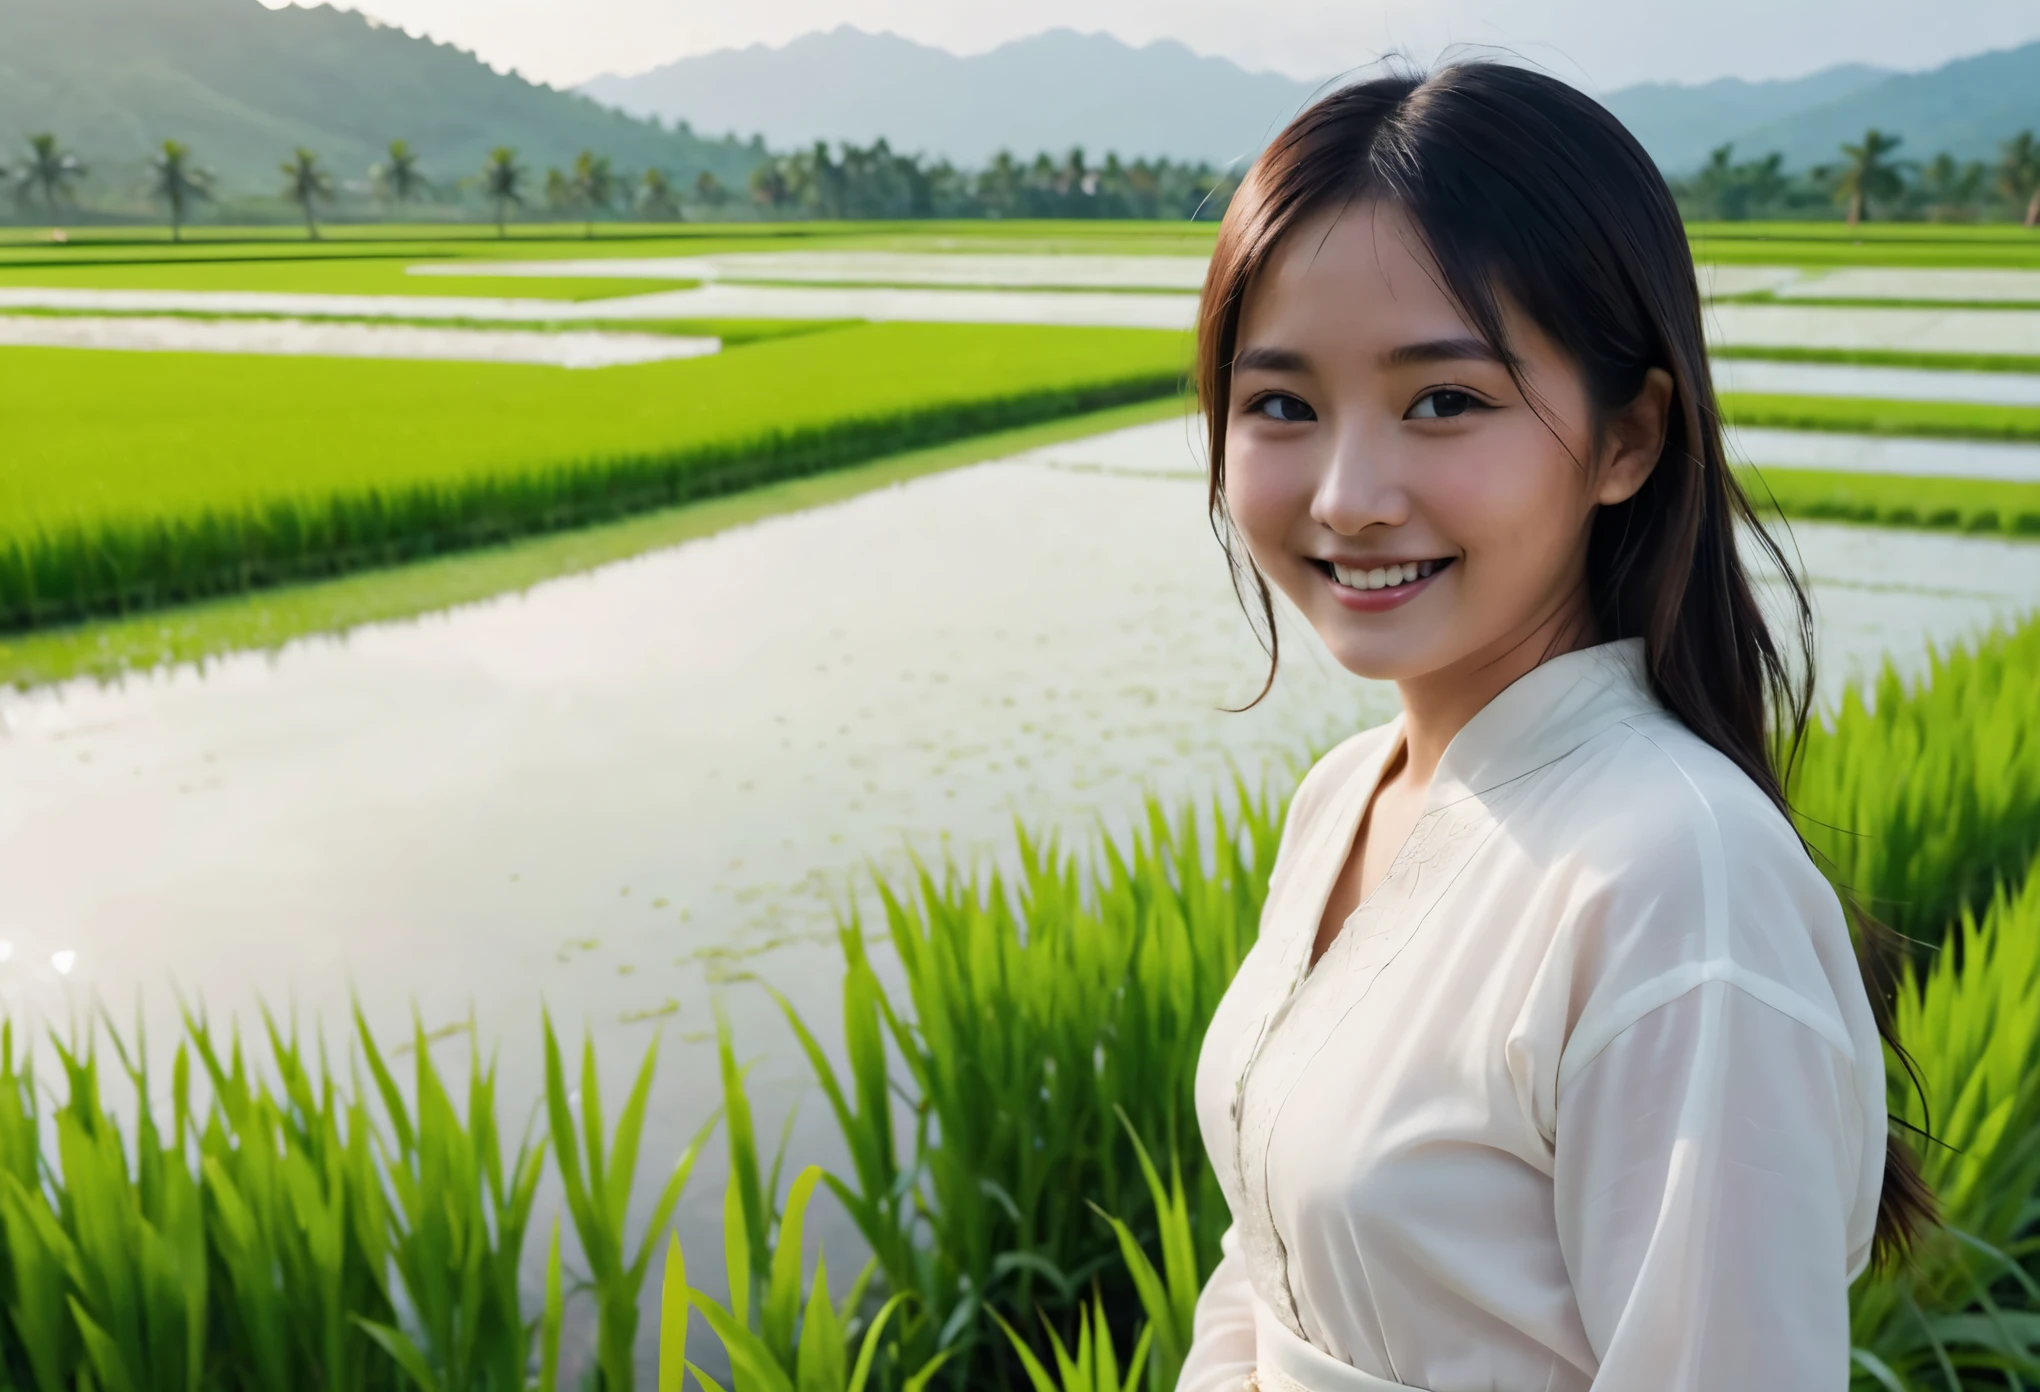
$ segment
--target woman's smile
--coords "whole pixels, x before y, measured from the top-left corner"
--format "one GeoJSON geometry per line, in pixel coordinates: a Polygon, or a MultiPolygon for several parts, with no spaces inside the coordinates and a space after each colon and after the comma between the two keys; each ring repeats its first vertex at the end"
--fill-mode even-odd
{"type": "Polygon", "coordinates": [[[1347,562],[1335,559],[1306,558],[1309,565],[1318,571],[1335,600],[1356,612],[1381,612],[1399,607],[1427,589],[1435,578],[1454,564],[1453,557],[1418,560],[1358,560],[1347,562]]]}

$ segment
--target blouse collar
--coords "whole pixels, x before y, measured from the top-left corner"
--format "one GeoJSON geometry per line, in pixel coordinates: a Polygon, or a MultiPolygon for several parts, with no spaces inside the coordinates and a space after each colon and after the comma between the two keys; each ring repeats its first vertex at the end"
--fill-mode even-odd
{"type": "Polygon", "coordinates": [[[1650,687],[1644,639],[1632,637],[1578,649],[1543,662],[1496,695],[1449,741],[1432,781],[1427,807],[1436,808],[1489,790],[1566,756],[1612,724],[1663,708],[1650,687]]]}

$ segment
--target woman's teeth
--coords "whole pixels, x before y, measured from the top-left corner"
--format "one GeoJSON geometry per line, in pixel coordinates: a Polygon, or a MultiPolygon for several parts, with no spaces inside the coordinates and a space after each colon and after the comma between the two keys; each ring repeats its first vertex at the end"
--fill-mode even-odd
{"type": "Polygon", "coordinates": [[[1338,582],[1351,588],[1363,590],[1381,589],[1409,583],[1432,575],[1442,564],[1437,561],[1421,561],[1382,567],[1354,569],[1332,564],[1331,569],[1338,582]]]}

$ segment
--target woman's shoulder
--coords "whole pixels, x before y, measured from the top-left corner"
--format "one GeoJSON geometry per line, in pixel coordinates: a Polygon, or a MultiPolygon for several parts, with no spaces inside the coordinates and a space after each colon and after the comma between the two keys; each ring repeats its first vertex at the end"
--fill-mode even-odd
{"type": "Polygon", "coordinates": [[[1740,766],[1667,713],[1627,721],[1600,753],[1567,827],[1562,896],[1568,901],[1561,938],[1574,990],[1584,989],[1591,1000],[1576,1003],[1586,1036],[1602,1036],[1655,1006],[1709,981],[1725,981],[1801,1019],[1850,1054],[1861,1041],[1868,1010],[1841,902],[1784,813],[1740,766]]]}
{"type": "Polygon", "coordinates": [[[1574,838],[1576,853],[1610,873],[1627,874],[1638,869],[1677,876],[1759,866],[1814,885],[1827,886],[1788,816],[1741,766],[1668,712],[1656,711],[1627,720],[1611,734],[1605,748],[1590,753],[1576,787],[1567,788],[1565,798],[1582,829],[1574,838]]]}

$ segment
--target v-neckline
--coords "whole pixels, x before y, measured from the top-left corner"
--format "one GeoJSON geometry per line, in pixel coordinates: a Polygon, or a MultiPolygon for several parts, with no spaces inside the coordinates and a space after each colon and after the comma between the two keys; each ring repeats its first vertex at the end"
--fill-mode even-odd
{"type": "Polygon", "coordinates": [[[1375,900],[1393,875],[1415,835],[1415,822],[1375,885],[1352,906],[1322,951],[1312,958],[1326,909],[1349,860],[1356,850],[1355,842],[1362,822],[1377,799],[1387,772],[1406,749],[1407,741],[1401,716],[1398,716],[1392,741],[1374,769],[1357,804],[1346,809],[1339,822],[1343,852],[1334,856],[1328,876],[1323,879],[1314,912],[1309,919],[1302,969],[1297,978],[1297,988],[1306,983],[1343,938],[1354,917],[1375,900]]]}

